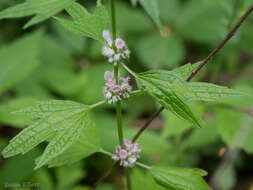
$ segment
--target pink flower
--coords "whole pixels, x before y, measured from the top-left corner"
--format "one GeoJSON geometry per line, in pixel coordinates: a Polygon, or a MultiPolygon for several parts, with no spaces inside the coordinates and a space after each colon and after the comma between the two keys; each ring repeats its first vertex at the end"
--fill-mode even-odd
{"type": "Polygon", "coordinates": [[[131,96],[129,95],[132,89],[128,82],[129,78],[130,77],[121,77],[119,72],[118,75],[120,78],[119,83],[120,84],[116,84],[116,81],[114,77],[114,73],[110,71],[106,71],[104,75],[105,80],[107,81],[103,90],[103,92],[104,96],[109,104],[114,103],[122,99],[123,98],[127,98],[131,96]]]}
{"type": "Polygon", "coordinates": [[[114,50],[111,48],[107,46],[104,46],[102,50],[102,54],[107,57],[110,57],[114,55],[114,50]]]}
{"type": "Polygon", "coordinates": [[[112,81],[108,81],[106,84],[106,86],[111,87],[115,85],[116,81],[114,80],[110,80],[112,81]]]}
{"type": "Polygon", "coordinates": [[[120,161],[120,165],[124,167],[133,167],[135,164],[138,158],[140,157],[139,154],[141,151],[141,150],[136,142],[134,145],[132,142],[125,139],[124,140],[124,148],[122,148],[119,146],[117,146],[115,152],[116,154],[112,156],[112,160],[113,159],[117,161],[120,161]]]}
{"type": "Polygon", "coordinates": [[[103,38],[105,39],[109,46],[112,46],[112,41],[111,36],[109,30],[104,30],[103,33],[103,38]]]}
{"type": "Polygon", "coordinates": [[[120,159],[125,159],[127,156],[127,151],[125,150],[121,150],[119,154],[120,159]]]}
{"type": "Polygon", "coordinates": [[[117,38],[115,42],[115,45],[118,50],[125,48],[126,46],[125,42],[120,38],[117,38]]]}
{"type": "Polygon", "coordinates": [[[131,148],[132,144],[132,142],[130,141],[126,141],[128,140],[124,139],[124,145],[126,148],[127,149],[131,148]]]}
{"type": "Polygon", "coordinates": [[[140,149],[138,144],[134,144],[133,148],[133,152],[137,153],[141,152],[141,149],[140,149]]]}
{"type": "Polygon", "coordinates": [[[120,146],[117,146],[116,149],[115,153],[116,152],[118,154],[119,154],[121,150],[120,146]]]}
{"type": "Polygon", "coordinates": [[[105,80],[109,81],[113,80],[114,76],[114,73],[110,71],[106,71],[104,74],[104,76],[105,80]]]}

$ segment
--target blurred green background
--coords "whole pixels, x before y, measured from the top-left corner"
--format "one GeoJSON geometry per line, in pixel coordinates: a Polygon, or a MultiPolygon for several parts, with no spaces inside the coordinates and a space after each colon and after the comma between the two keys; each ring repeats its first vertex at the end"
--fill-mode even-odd
{"type": "MultiPolygon", "coordinates": [[[[102,73],[113,68],[101,55],[101,46],[98,42],[72,34],[61,26],[53,18],[26,30],[21,29],[29,18],[3,20],[0,21],[0,52],[5,52],[0,61],[0,151],[6,146],[9,140],[25,127],[32,122],[32,118],[13,115],[9,112],[28,106],[39,100],[52,99],[61,99],[72,100],[88,104],[93,104],[103,99],[102,89],[105,82],[102,73]],[[10,45],[26,35],[32,36],[32,40],[20,41],[14,49],[10,45]],[[30,61],[15,61],[18,60],[32,60],[30,61]]],[[[253,190],[253,100],[252,95],[244,98],[217,103],[203,103],[199,102],[192,104],[193,109],[204,121],[204,128],[200,130],[193,130],[189,124],[180,120],[165,110],[151,125],[138,141],[143,151],[140,159],[145,163],[149,164],[182,166],[187,167],[199,167],[205,169],[209,174],[205,179],[216,190],[253,190]]],[[[211,52],[232,28],[245,11],[253,4],[253,0],[158,0],[161,13],[163,27],[160,31],[154,24],[140,6],[132,7],[129,1],[117,0],[116,7],[118,35],[126,41],[132,53],[129,67],[138,72],[160,68],[169,70],[190,62],[194,63],[203,59],[211,52]]],[[[46,144],[42,144],[26,155],[15,157],[5,160],[0,156],[0,189],[85,190],[97,180],[110,166],[112,162],[109,157],[99,154],[95,154],[84,160],[73,165],[59,168],[44,168],[34,171],[34,159],[41,153],[46,144]],[[31,187],[21,188],[17,186],[24,183],[31,187]]],[[[194,79],[224,85],[253,94],[253,13],[241,27],[238,32],[223,49],[208,64],[194,79]]],[[[129,140],[159,106],[150,96],[141,96],[129,99],[123,103],[124,123],[124,130],[129,140]]],[[[115,114],[113,106],[106,105],[93,111],[92,118],[100,130],[102,148],[112,152],[117,144],[117,136],[115,114]]],[[[110,190],[121,189],[124,183],[122,169],[114,169],[112,173],[97,190],[110,190]]],[[[152,185],[148,185],[149,177],[141,170],[133,169],[134,190],[152,189],[152,185]]],[[[22,2],[21,0],[0,0],[0,10],[22,2]]],[[[93,8],[95,0],[78,1],[89,9],[93,8]]],[[[132,85],[136,86],[135,81],[131,80],[132,85]]],[[[63,11],[62,16],[66,15],[63,11]]]]}

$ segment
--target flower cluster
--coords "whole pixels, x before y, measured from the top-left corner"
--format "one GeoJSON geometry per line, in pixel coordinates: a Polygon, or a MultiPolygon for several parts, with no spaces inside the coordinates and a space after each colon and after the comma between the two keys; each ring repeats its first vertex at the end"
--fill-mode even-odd
{"type": "Polygon", "coordinates": [[[117,146],[115,151],[116,153],[116,155],[113,155],[112,158],[113,159],[117,161],[120,161],[120,166],[127,167],[133,167],[135,164],[138,158],[140,157],[139,154],[141,151],[138,144],[137,143],[133,143],[124,139],[124,148],[122,148],[119,146],[117,146]]]}
{"type": "MultiPolygon", "coordinates": [[[[107,81],[103,90],[103,92],[104,96],[109,104],[117,102],[124,98],[129,98],[130,95],[129,95],[132,89],[128,82],[129,82],[129,77],[120,77],[119,75],[119,84],[116,84],[116,81],[114,77],[114,73],[109,71],[106,71],[104,75],[105,80],[107,81]]],[[[120,76],[120,73],[119,74],[120,76]]]]}
{"type": "Polygon", "coordinates": [[[108,30],[104,30],[103,33],[103,37],[107,43],[103,48],[102,50],[102,54],[106,57],[107,57],[109,62],[112,63],[114,63],[114,65],[118,65],[116,64],[122,59],[124,59],[129,58],[130,54],[130,52],[125,42],[125,41],[120,38],[117,38],[114,43],[111,37],[110,33],[108,30]],[[115,45],[115,48],[112,46],[115,45]]]}

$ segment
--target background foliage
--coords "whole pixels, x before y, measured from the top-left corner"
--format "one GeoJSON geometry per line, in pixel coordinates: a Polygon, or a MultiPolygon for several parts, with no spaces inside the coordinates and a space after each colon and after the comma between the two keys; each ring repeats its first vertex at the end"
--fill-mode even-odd
{"type": "MultiPolygon", "coordinates": [[[[15,110],[22,109],[38,101],[53,99],[63,99],[76,101],[87,104],[92,104],[103,99],[102,88],[104,84],[103,72],[112,68],[101,55],[101,33],[93,33],[92,27],[97,27],[97,19],[108,6],[105,1],[105,8],[99,5],[95,8],[94,1],[78,1],[88,10],[80,10],[79,14],[87,14],[87,20],[78,21],[73,13],[76,6],[61,12],[68,2],[72,4],[73,0],[60,0],[60,5],[51,9],[43,6],[43,1],[39,8],[32,4],[32,0],[26,2],[19,0],[0,0],[0,10],[21,3],[26,11],[9,14],[8,17],[35,16],[15,19],[0,20],[0,151],[6,146],[9,140],[23,128],[35,121],[33,117],[10,114],[15,110]],[[75,33],[89,36],[97,41],[74,34],[68,30],[69,26],[75,26],[75,33]],[[45,11],[51,16],[59,13],[56,19],[46,19],[45,11]],[[22,31],[23,27],[32,26],[22,31]],[[68,19],[71,14],[72,20],[68,19]]],[[[253,187],[253,169],[251,164],[253,149],[253,99],[251,95],[241,98],[208,103],[198,102],[191,103],[195,114],[204,120],[202,129],[192,129],[190,124],[179,119],[170,113],[166,111],[152,123],[150,128],[138,141],[143,150],[141,160],[147,164],[166,165],[185,167],[199,167],[205,169],[209,174],[205,179],[217,189],[226,190],[236,189],[245,190],[253,187]],[[227,154],[222,154],[225,149],[227,154]]],[[[137,4],[135,0],[130,2],[121,0],[116,3],[117,24],[119,35],[126,40],[132,52],[131,67],[140,72],[150,69],[172,69],[190,62],[194,63],[206,57],[209,53],[223,38],[252,2],[252,0],[161,0],[157,1],[160,12],[151,8],[157,5],[150,4],[143,0],[139,1],[140,5],[132,6],[137,4]],[[161,21],[157,18],[160,13],[161,21]]],[[[25,155],[21,155],[5,160],[0,157],[0,188],[4,189],[5,183],[16,184],[26,182],[39,183],[41,189],[77,190],[86,189],[98,179],[110,165],[111,161],[107,156],[97,153],[73,165],[48,169],[44,167],[34,172],[34,159],[40,155],[46,143],[42,144],[25,155]]],[[[194,81],[210,82],[240,90],[253,95],[253,14],[242,26],[236,35],[225,47],[196,77],[194,81]]],[[[158,106],[149,95],[129,99],[123,104],[124,114],[124,128],[127,138],[131,138],[158,106]]],[[[106,105],[91,113],[91,118],[95,123],[101,135],[101,146],[108,151],[113,151],[117,141],[115,114],[112,106],[106,105]]],[[[139,169],[133,169],[133,189],[159,189],[150,175],[139,169]]],[[[101,190],[113,190],[122,187],[122,170],[114,170],[105,183],[97,189],[101,190]]],[[[110,26],[105,16],[99,26],[104,25],[98,31],[110,26]]],[[[94,136],[94,147],[98,143],[94,136]]],[[[4,18],[2,11],[0,18],[4,18]]],[[[131,84],[136,85],[133,79],[131,84]]],[[[91,153],[94,149],[86,151],[91,153]]]]}

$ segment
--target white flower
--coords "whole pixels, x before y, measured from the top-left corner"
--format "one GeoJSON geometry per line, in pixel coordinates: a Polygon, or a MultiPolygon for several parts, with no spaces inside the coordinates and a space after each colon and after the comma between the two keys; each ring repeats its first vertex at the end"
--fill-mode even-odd
{"type": "Polygon", "coordinates": [[[114,42],[112,39],[109,30],[104,30],[103,33],[103,38],[105,39],[106,43],[106,44],[102,49],[102,54],[106,57],[108,58],[108,62],[113,63],[115,64],[113,65],[117,65],[117,64],[120,60],[125,59],[130,57],[130,52],[125,42],[125,41],[120,38],[117,38],[114,42]],[[115,45],[115,47],[113,47],[113,42],[115,45]]]}
{"type": "Polygon", "coordinates": [[[114,50],[111,48],[107,46],[104,46],[102,50],[102,54],[107,57],[110,57],[114,55],[114,50]]]}

